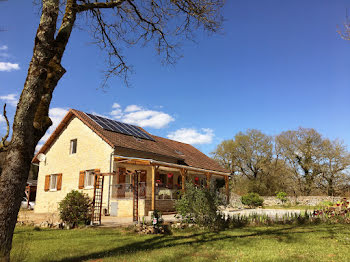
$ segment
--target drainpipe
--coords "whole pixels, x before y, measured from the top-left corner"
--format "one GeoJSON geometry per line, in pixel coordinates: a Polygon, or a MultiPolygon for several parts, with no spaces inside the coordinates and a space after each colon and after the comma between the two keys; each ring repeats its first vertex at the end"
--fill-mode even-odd
{"type": "MultiPolygon", "coordinates": [[[[111,187],[111,178],[112,180],[111,176],[109,176],[108,191],[108,196],[107,209],[107,213],[110,214],[110,203],[111,187]]],[[[109,173],[112,173],[113,171],[114,163],[113,158],[114,160],[114,156],[115,148],[113,148],[113,152],[110,155],[110,166],[109,173]]]]}

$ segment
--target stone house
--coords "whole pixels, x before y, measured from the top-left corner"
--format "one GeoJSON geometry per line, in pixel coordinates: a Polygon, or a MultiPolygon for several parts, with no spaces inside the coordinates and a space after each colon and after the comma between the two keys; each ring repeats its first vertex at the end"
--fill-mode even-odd
{"type": "Polygon", "coordinates": [[[180,190],[185,190],[185,180],[191,181],[200,186],[206,186],[215,182],[222,185],[226,185],[223,190],[228,198],[229,192],[228,184],[230,173],[213,160],[189,144],[182,143],[149,134],[142,128],[71,109],[33,159],[33,163],[39,165],[36,202],[34,213],[56,212],[60,201],[72,190],[78,190],[87,194],[94,199],[94,203],[99,210],[99,214],[123,217],[135,216],[135,212],[140,217],[156,209],[165,212],[174,210],[173,202],[178,196],[180,190]]]}

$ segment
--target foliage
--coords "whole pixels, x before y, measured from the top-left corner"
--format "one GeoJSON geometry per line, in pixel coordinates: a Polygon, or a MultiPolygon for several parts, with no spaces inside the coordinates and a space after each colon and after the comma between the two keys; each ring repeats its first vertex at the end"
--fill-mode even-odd
{"type": "Polygon", "coordinates": [[[71,192],[67,194],[65,198],[59,203],[59,212],[61,220],[71,227],[74,228],[80,224],[84,224],[86,225],[90,223],[91,217],[91,201],[87,194],[84,194],[76,190],[72,190],[71,192]]]}
{"type": "Polygon", "coordinates": [[[188,182],[186,185],[186,191],[181,195],[180,199],[175,201],[175,208],[178,214],[179,218],[181,218],[183,222],[188,224],[193,223],[201,227],[203,227],[216,230],[222,228],[224,220],[222,216],[219,211],[220,200],[215,191],[211,189],[204,188],[198,187],[193,184],[188,182]]]}
{"type": "Polygon", "coordinates": [[[313,212],[313,216],[318,218],[324,222],[331,223],[343,223],[350,224],[350,205],[349,201],[345,198],[343,199],[332,206],[326,206],[313,212]]]}
{"type": "Polygon", "coordinates": [[[258,195],[260,194],[254,193],[249,193],[241,197],[242,204],[246,205],[250,207],[255,207],[262,206],[264,200],[258,195]]]}
{"type": "Polygon", "coordinates": [[[283,203],[281,204],[285,204],[286,203],[288,199],[287,198],[287,193],[286,193],[282,191],[276,193],[276,197],[283,203]]]}
{"type": "Polygon", "coordinates": [[[331,140],[324,137],[314,129],[306,128],[301,128],[294,130],[288,130],[280,134],[275,137],[271,137],[258,130],[248,130],[245,132],[240,132],[232,139],[226,140],[217,146],[216,150],[212,153],[215,160],[235,174],[234,179],[233,188],[234,192],[241,195],[250,192],[255,192],[261,195],[273,195],[277,192],[281,191],[285,192],[289,195],[321,195],[326,194],[332,196],[345,194],[350,180],[349,174],[346,171],[350,164],[350,155],[344,143],[338,140],[331,140]]]}

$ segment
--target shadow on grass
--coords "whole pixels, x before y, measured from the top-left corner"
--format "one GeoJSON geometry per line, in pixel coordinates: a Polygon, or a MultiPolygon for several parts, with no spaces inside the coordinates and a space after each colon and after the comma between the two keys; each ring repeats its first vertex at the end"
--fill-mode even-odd
{"type": "MultiPolygon", "coordinates": [[[[130,254],[134,254],[138,252],[146,251],[159,250],[163,248],[182,246],[198,246],[203,244],[212,243],[219,241],[243,239],[249,240],[249,238],[260,236],[267,236],[271,235],[279,241],[292,241],[296,234],[301,234],[315,232],[315,230],[313,229],[290,232],[291,229],[298,228],[298,226],[290,226],[276,229],[258,230],[251,232],[248,230],[247,234],[235,235],[229,235],[230,231],[223,231],[219,233],[206,232],[194,233],[184,236],[178,236],[174,235],[168,236],[157,235],[149,239],[141,241],[136,241],[132,243],[98,252],[88,254],[80,256],[75,256],[58,260],[54,260],[50,259],[50,261],[62,262],[81,261],[92,259],[99,259],[130,254]]],[[[177,254],[175,255],[183,258],[187,254],[177,254]]]]}

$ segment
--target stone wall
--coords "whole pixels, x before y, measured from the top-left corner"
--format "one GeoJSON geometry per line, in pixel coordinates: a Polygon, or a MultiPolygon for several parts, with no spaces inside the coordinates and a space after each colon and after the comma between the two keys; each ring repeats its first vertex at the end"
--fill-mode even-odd
{"type": "MultiPolygon", "coordinates": [[[[311,206],[316,206],[325,201],[329,201],[334,203],[344,198],[344,197],[321,196],[303,196],[293,197],[291,196],[286,198],[288,199],[287,203],[294,205],[311,206]]],[[[273,196],[261,196],[264,200],[263,206],[271,206],[282,205],[282,203],[277,197],[273,196]]],[[[230,206],[233,207],[237,208],[241,208],[244,206],[241,202],[241,196],[233,193],[231,193],[230,200],[230,206]]]]}
{"type": "MultiPolygon", "coordinates": [[[[335,202],[340,201],[343,197],[322,196],[299,196],[297,197],[287,197],[288,199],[288,203],[290,203],[293,205],[312,206],[316,206],[325,201],[335,202]]],[[[263,196],[264,202],[264,206],[269,206],[280,205],[282,204],[280,200],[276,197],[272,196],[263,196]]]]}

